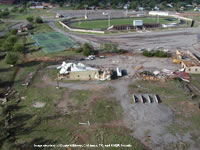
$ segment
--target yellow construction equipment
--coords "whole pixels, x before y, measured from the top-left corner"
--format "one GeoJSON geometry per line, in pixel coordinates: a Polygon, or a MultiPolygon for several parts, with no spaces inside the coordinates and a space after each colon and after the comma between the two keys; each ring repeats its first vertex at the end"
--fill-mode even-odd
{"type": "Polygon", "coordinates": [[[175,59],[173,59],[173,63],[175,63],[180,64],[181,62],[181,60],[175,59]]]}

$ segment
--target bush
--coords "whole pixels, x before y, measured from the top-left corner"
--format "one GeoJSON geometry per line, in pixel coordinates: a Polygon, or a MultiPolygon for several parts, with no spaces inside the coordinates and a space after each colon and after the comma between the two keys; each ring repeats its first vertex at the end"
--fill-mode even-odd
{"type": "Polygon", "coordinates": [[[93,48],[90,44],[86,43],[85,43],[82,48],[83,48],[83,55],[86,56],[92,55],[94,53],[94,49],[93,48]]]}
{"type": "Polygon", "coordinates": [[[83,48],[79,47],[81,48],[77,48],[75,51],[76,53],[80,53],[83,52],[83,48]]]}
{"type": "Polygon", "coordinates": [[[142,53],[144,56],[149,57],[169,57],[170,55],[168,53],[161,51],[158,50],[154,51],[155,50],[151,51],[144,50],[142,53]]]}
{"type": "Polygon", "coordinates": [[[30,16],[26,18],[27,21],[31,23],[32,21],[33,23],[34,18],[31,16],[30,16]]]}
{"type": "Polygon", "coordinates": [[[121,49],[116,52],[119,54],[125,54],[127,51],[123,49],[121,49]]]}
{"type": "Polygon", "coordinates": [[[5,60],[5,62],[8,64],[12,64],[13,65],[17,63],[18,59],[18,55],[16,53],[12,53],[10,52],[6,55],[5,60]]]}
{"type": "Polygon", "coordinates": [[[38,16],[35,20],[36,23],[43,23],[43,20],[39,17],[38,16]]]}
{"type": "Polygon", "coordinates": [[[145,49],[142,53],[144,56],[149,57],[153,57],[155,55],[153,53],[146,50],[145,49]]]}

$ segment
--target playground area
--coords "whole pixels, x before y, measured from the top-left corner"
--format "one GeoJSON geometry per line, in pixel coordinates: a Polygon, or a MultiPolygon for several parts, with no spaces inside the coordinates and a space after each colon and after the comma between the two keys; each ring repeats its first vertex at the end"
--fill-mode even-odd
{"type": "Polygon", "coordinates": [[[32,36],[33,40],[35,40],[38,45],[42,48],[43,52],[47,54],[50,53],[58,52],[63,51],[70,48],[74,48],[76,45],[76,43],[70,39],[70,38],[63,35],[57,32],[49,32],[47,33],[41,33],[33,35],[32,36]]]}

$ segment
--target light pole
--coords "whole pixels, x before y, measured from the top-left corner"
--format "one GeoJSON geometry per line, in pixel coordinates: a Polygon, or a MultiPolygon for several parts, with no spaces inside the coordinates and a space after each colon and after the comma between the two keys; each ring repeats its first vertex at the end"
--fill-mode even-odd
{"type": "Polygon", "coordinates": [[[110,14],[108,14],[108,29],[110,26],[110,14]]]}
{"type": "Polygon", "coordinates": [[[111,24],[110,17],[110,13],[107,13],[103,12],[104,17],[105,16],[108,16],[108,28],[109,28],[111,24]]]}

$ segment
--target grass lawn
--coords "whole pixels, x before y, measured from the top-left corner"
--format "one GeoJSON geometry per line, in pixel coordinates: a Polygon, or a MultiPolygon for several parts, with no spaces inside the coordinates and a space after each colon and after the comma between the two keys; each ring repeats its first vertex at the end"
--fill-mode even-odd
{"type": "MultiPolygon", "coordinates": [[[[106,29],[108,26],[108,21],[107,19],[105,20],[97,20],[87,21],[83,21],[75,22],[70,25],[73,27],[79,28],[94,29],[106,29]]],[[[131,25],[133,24],[133,20],[143,20],[144,23],[157,23],[157,17],[147,17],[143,18],[136,18],[120,19],[111,19],[111,25],[116,25],[131,24],[131,25]]],[[[174,22],[178,22],[178,20],[173,18],[160,17],[160,22],[161,24],[165,24],[174,22]]]]}
{"type": "Polygon", "coordinates": [[[32,9],[34,10],[30,9],[26,9],[28,10],[22,13],[11,13],[11,15],[7,18],[10,19],[19,20],[23,20],[30,16],[36,17],[41,16],[49,17],[52,16],[52,17],[55,15],[48,10],[44,9],[36,9],[38,10],[34,9],[36,10],[32,9]]]}
{"type": "Polygon", "coordinates": [[[46,24],[44,23],[40,24],[36,24],[36,22],[33,26],[33,29],[31,30],[29,30],[35,34],[40,33],[51,32],[54,30],[46,24]]]}
{"type": "Polygon", "coordinates": [[[10,5],[2,4],[0,4],[0,9],[5,9],[11,7],[10,5]]]}

